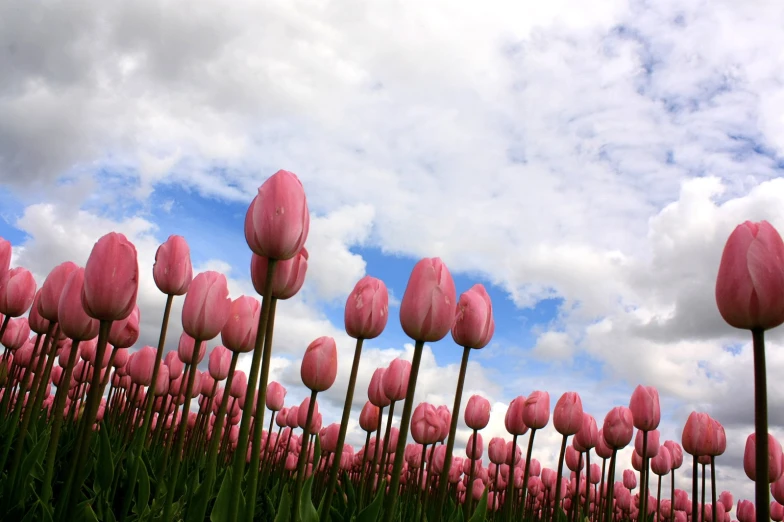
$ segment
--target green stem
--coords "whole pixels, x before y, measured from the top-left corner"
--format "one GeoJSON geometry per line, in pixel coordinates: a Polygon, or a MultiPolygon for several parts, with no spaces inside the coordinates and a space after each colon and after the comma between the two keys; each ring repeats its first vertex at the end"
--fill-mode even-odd
{"type": "Polygon", "coordinates": [[[712,499],[712,518],[713,522],[717,522],[717,489],[716,484],[715,461],[715,456],[711,456],[711,477],[712,499]]]}
{"type": "Polygon", "coordinates": [[[642,459],[640,473],[640,495],[639,512],[643,518],[647,513],[648,487],[647,480],[647,454],[648,432],[643,430],[643,436],[642,459]]]}
{"type": "Polygon", "coordinates": [[[398,497],[398,493],[400,474],[404,457],[405,447],[408,434],[417,380],[422,353],[424,345],[424,341],[416,341],[408,385],[406,397],[399,430],[399,437],[397,446],[395,456],[388,494],[385,499],[384,522],[391,522],[398,497]]]}
{"type": "Polygon", "coordinates": [[[309,453],[309,445],[310,427],[316,404],[317,391],[313,390],[310,396],[305,426],[303,427],[302,444],[298,461],[297,473],[292,506],[292,517],[295,522],[300,522],[300,514],[298,508],[301,502],[300,498],[304,479],[305,469],[309,453]]]}
{"type": "Polygon", "coordinates": [[[342,453],[349,419],[352,405],[356,381],[363,343],[363,339],[359,337],[356,341],[354,357],[349,381],[344,404],[340,428],[335,452],[326,489],[326,493],[320,518],[320,522],[328,522],[333,494],[336,487],[342,453]]]}
{"type": "Polygon", "coordinates": [[[698,520],[698,496],[699,492],[698,485],[698,458],[695,454],[693,457],[692,486],[692,520],[698,520]]]}
{"type": "Polygon", "coordinates": [[[756,329],[752,330],[754,363],[755,432],[756,436],[756,474],[755,487],[756,513],[757,521],[769,522],[770,516],[770,500],[768,458],[768,426],[767,393],[764,330],[756,329]]]}
{"type": "Polygon", "coordinates": [[[562,478],[563,466],[567,442],[568,437],[567,435],[563,435],[560,453],[557,470],[554,502],[553,509],[553,518],[557,521],[560,517],[560,495],[562,484],[562,478]]]}
{"type": "Polygon", "coordinates": [[[617,449],[613,447],[610,462],[610,467],[607,481],[608,487],[605,502],[606,515],[605,522],[611,522],[612,518],[613,508],[614,489],[617,449]]]}
{"type": "Polygon", "coordinates": [[[674,467],[671,471],[671,507],[670,522],[674,522],[675,502],[675,470],[674,467]]]}
{"type": "MultiPolygon", "coordinates": [[[[262,354],[266,364],[268,365],[272,354],[263,350],[264,340],[271,309],[272,293],[272,283],[277,260],[269,258],[262,303],[250,372],[246,394],[250,401],[256,394],[256,390],[259,379],[259,372],[262,361],[262,354]]],[[[225,516],[226,520],[238,520],[239,505],[245,468],[250,424],[253,414],[252,408],[248,408],[243,411],[238,439],[231,470],[226,472],[232,473],[232,481],[231,496],[227,504],[225,516]]],[[[266,389],[266,381],[261,384],[266,389]]]]}
{"type": "Polygon", "coordinates": [[[522,496],[521,503],[524,515],[525,515],[526,505],[525,501],[527,493],[527,484],[529,476],[530,468],[529,468],[532,455],[532,451],[533,447],[536,429],[532,428],[530,432],[529,437],[528,446],[526,456],[526,462],[524,467],[522,487],[522,496]]]}

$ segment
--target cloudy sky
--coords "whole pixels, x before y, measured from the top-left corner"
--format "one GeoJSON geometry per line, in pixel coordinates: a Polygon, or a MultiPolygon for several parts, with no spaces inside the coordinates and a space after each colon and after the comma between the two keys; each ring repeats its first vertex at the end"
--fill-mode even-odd
{"type": "MultiPolygon", "coordinates": [[[[143,275],[139,299],[144,329],[141,342],[154,345],[165,299],[151,279],[155,248],[172,233],[187,237],[197,270],[216,269],[228,275],[233,296],[250,293],[249,251],[241,231],[245,209],[264,179],[281,168],[296,172],[305,186],[312,214],[307,285],[298,296],[278,306],[273,377],[288,386],[287,403],[298,403],[307,395],[299,383],[299,359],[310,341],[322,335],[334,335],[340,348],[339,380],[320,402],[326,423],[338,420],[354,345],[342,330],[343,304],[354,283],[366,273],[384,279],[394,297],[388,330],[365,348],[355,404],[359,413],[373,368],[413,352],[397,321],[397,305],[416,260],[439,255],[450,268],[460,293],[480,281],[494,300],[497,330],[493,343],[471,357],[465,396],[481,392],[495,405],[486,437],[503,434],[505,403],[538,388],[550,392],[553,406],[563,391],[579,391],[587,411],[601,421],[611,406],[625,404],[637,383],[657,386],[663,401],[662,437],[678,439],[689,411],[708,411],[728,428],[728,452],[719,461],[719,487],[752,499],[753,487],[742,472],[742,450],[753,423],[750,337],[723,324],[713,300],[714,283],[723,244],[734,226],[747,219],[766,219],[784,231],[784,32],[784,5],[775,1],[499,1],[480,6],[474,2],[251,1],[182,3],[156,0],[131,2],[10,0],[0,7],[0,235],[14,244],[14,264],[30,268],[40,284],[53,266],[69,259],[83,265],[96,238],[115,229],[135,242],[143,275]]],[[[451,406],[460,351],[449,338],[426,348],[416,399],[451,406]]],[[[784,437],[784,360],[781,331],[769,334],[769,402],[774,433],[784,437]]],[[[554,465],[558,438],[550,428],[538,436],[537,456],[545,465],[554,465]]],[[[354,423],[349,440],[358,445],[365,438],[354,423]]],[[[173,325],[168,348],[175,348],[179,326],[173,325]]],[[[464,424],[458,444],[468,439],[464,424]]]]}

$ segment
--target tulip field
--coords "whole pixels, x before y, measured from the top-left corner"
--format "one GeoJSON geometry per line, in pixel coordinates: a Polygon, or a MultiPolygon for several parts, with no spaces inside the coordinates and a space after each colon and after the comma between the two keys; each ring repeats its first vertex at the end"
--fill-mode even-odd
{"type": "Polygon", "coordinates": [[[678,440],[662,440],[658,430],[662,413],[656,387],[637,385],[625,406],[594,412],[574,390],[552,398],[546,390],[525,390],[510,402],[505,417],[506,437],[482,438],[490,419],[491,404],[482,394],[462,397],[466,371],[472,352],[488,347],[495,330],[491,299],[479,283],[458,295],[450,272],[438,257],[414,263],[396,320],[415,345],[412,361],[397,359],[373,373],[368,389],[355,390],[364,341],[380,337],[390,319],[388,290],[382,280],[368,275],[356,283],[345,304],[345,331],[356,343],[341,418],[327,418],[319,412],[319,394],[335,387],[339,350],[333,337],[319,337],[302,349],[301,378],[311,395],[299,404],[286,403],[286,388],[270,379],[277,300],[295,299],[307,275],[310,216],[304,189],[296,175],[280,170],[262,184],[247,211],[243,230],[252,255],[249,273],[258,296],[230,296],[226,276],[210,270],[193,276],[188,244],[182,236],[171,236],[158,249],[152,274],[139,273],[136,248],[122,234],[111,232],[97,240],[84,268],[67,261],[53,268],[39,289],[28,269],[10,266],[12,246],[0,237],[0,445],[0,521],[248,521],[291,522],[460,521],[623,522],[628,521],[729,522],[784,521],[784,461],[781,445],[768,434],[765,331],[784,323],[784,241],[768,222],[740,224],[728,238],[720,264],[715,296],[719,312],[731,326],[749,331],[754,353],[755,431],[747,438],[743,466],[756,491],[754,499],[737,500],[717,486],[716,467],[727,446],[724,427],[706,413],[691,412],[678,440]],[[414,404],[424,343],[436,343],[448,337],[463,350],[458,380],[442,384],[455,394],[452,405],[414,404]],[[157,346],[137,347],[142,313],[136,302],[140,279],[152,276],[165,304],[157,346]],[[536,433],[550,425],[560,434],[560,453],[553,470],[537,461],[536,433]],[[363,447],[346,444],[349,422],[358,423],[366,436],[363,447]],[[467,444],[455,444],[460,418],[472,432],[467,444]],[[180,320],[183,332],[179,339],[167,338],[168,326],[180,320]],[[248,354],[249,372],[237,370],[240,354],[248,354]],[[619,449],[634,446],[631,462],[619,458],[619,449]],[[182,299],[182,317],[171,316],[173,301],[182,299]],[[676,469],[688,469],[691,480],[676,482],[676,469]],[[220,344],[207,353],[207,343],[219,338],[220,344]]]}

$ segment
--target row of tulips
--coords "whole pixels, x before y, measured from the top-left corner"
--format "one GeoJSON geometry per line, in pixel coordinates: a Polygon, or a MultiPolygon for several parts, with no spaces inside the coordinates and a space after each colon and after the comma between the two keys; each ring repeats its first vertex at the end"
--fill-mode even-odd
{"type": "MultiPolygon", "coordinates": [[[[152,277],[166,299],[157,347],[133,349],[139,337],[140,311],[136,303],[139,280],[136,247],[121,234],[111,232],[96,243],[84,268],[67,261],[50,272],[39,290],[29,270],[10,267],[11,244],[0,239],[0,340],[5,348],[0,361],[0,428],[2,434],[0,510],[13,520],[273,520],[280,521],[505,520],[663,520],[728,522],[733,504],[731,493],[717,494],[715,461],[727,448],[723,426],[703,412],[690,414],[680,442],[659,440],[660,400],[656,388],[637,386],[627,407],[615,407],[605,415],[601,428],[574,391],[562,394],[551,413],[549,393],[538,390],[510,401],[504,423],[511,440],[494,436],[487,445],[488,466],[484,466],[482,433],[490,421],[490,401],[477,394],[461,405],[469,354],[490,344],[495,328],[491,299],[479,283],[458,297],[452,277],[440,258],[424,259],[414,266],[400,306],[400,325],[415,344],[412,362],[398,359],[373,374],[358,421],[367,438],[360,449],[346,444],[363,344],[381,335],[388,322],[388,293],[383,281],[369,276],[358,282],[345,303],[345,329],[357,341],[341,419],[324,427],[317,396],[335,385],[338,347],[332,337],[319,337],[304,350],[301,379],[311,393],[301,404],[285,406],[286,388],[269,380],[277,300],[294,298],[304,283],[308,262],[309,214],[304,189],[295,175],[281,170],[262,184],[245,217],[245,238],[252,251],[251,280],[262,301],[248,295],[230,299],[226,277],[212,270],[193,276],[188,245],[182,237],[172,235],[157,251],[152,277]],[[423,344],[437,342],[449,335],[463,349],[453,405],[414,404],[423,344]],[[543,468],[533,455],[535,434],[551,422],[562,441],[556,469],[543,468]],[[176,350],[164,350],[173,301],[183,295],[182,332],[176,350]],[[693,456],[691,494],[675,487],[675,471],[683,465],[683,452],[693,456]],[[453,456],[460,411],[471,433],[463,457],[453,456]],[[635,440],[631,469],[620,471],[617,454],[635,440]],[[239,355],[250,355],[249,373],[237,369],[239,355]],[[661,499],[662,479],[670,478],[670,499],[661,499]],[[711,470],[711,499],[706,501],[706,467],[711,470]],[[206,344],[219,336],[221,344],[206,354],[206,344]],[[392,420],[402,406],[399,425],[392,420]]],[[[755,345],[756,429],[747,441],[744,468],[757,487],[756,504],[739,501],[736,512],[739,522],[784,520],[784,482],[782,448],[767,432],[763,331],[784,323],[784,278],[784,242],[768,223],[739,225],[725,247],[715,293],[720,312],[731,325],[750,330],[755,345]]]]}

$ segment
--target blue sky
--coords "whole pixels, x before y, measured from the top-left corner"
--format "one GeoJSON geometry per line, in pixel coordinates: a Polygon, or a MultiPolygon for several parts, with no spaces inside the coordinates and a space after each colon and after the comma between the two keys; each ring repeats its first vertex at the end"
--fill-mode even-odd
{"type": "MultiPolygon", "coordinates": [[[[784,231],[784,92],[781,79],[784,60],[769,50],[784,48],[784,5],[612,0],[601,3],[504,1],[485,6],[444,0],[426,4],[348,0],[347,8],[304,2],[205,2],[186,13],[176,5],[147,1],[112,5],[94,0],[78,11],[59,4],[1,11],[0,48],[18,50],[0,56],[0,178],[0,235],[14,244],[14,263],[31,269],[40,284],[54,265],[69,259],[83,264],[96,238],[115,229],[136,243],[143,276],[139,295],[145,343],[155,339],[163,303],[149,276],[156,247],[172,233],[188,238],[195,267],[226,272],[233,295],[251,292],[242,223],[247,206],[263,179],[282,168],[295,172],[304,183],[312,215],[308,280],[300,295],[279,307],[273,375],[287,386],[292,404],[305,397],[298,375],[299,356],[312,338],[330,334],[339,341],[342,369],[334,388],[322,398],[325,417],[336,417],[353,347],[342,330],[343,304],[354,283],[366,274],[382,278],[400,300],[411,268],[422,257],[440,256],[451,270],[459,293],[480,281],[494,301],[497,333],[492,344],[472,357],[466,393],[484,393],[494,405],[488,435],[504,436],[503,417],[508,400],[536,389],[549,390],[553,405],[563,391],[580,391],[587,409],[600,420],[612,405],[624,404],[637,383],[658,386],[664,407],[662,437],[676,439],[690,410],[708,411],[727,427],[729,446],[722,482],[742,496],[751,493],[739,467],[745,439],[752,427],[749,338],[723,324],[712,297],[721,249],[734,226],[743,221],[766,219],[784,231]]],[[[425,356],[417,398],[450,405],[460,350],[447,338],[425,356]]],[[[393,310],[386,333],[364,349],[360,391],[375,367],[411,353],[393,310]]],[[[769,372],[784,372],[781,332],[770,334],[769,372]]],[[[539,456],[548,466],[558,448],[556,434],[544,431],[539,456]]],[[[784,440],[784,409],[770,412],[774,434],[784,440]]],[[[784,384],[770,382],[770,404],[784,403],[784,384]]]]}

